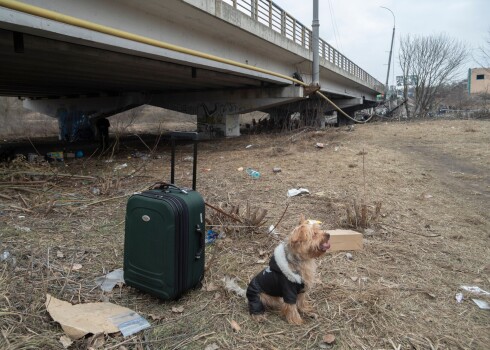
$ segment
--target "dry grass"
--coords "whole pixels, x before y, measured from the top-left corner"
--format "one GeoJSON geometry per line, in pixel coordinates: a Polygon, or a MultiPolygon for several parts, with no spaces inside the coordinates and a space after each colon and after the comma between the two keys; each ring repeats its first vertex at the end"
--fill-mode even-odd
{"type": "MultiPolygon", "coordinates": [[[[98,337],[99,347],[109,349],[203,349],[213,344],[222,349],[317,349],[323,347],[322,337],[329,332],[336,335],[335,349],[487,349],[490,342],[490,313],[477,308],[466,291],[463,303],[456,303],[455,296],[462,284],[476,285],[490,291],[490,219],[488,211],[490,204],[490,123],[483,121],[439,121],[434,122],[358,125],[353,133],[340,129],[315,130],[278,135],[249,135],[238,138],[200,143],[198,189],[208,202],[230,213],[233,205],[240,205],[239,218],[249,220],[245,226],[207,208],[208,223],[218,230],[226,228],[226,238],[207,246],[207,267],[203,289],[189,292],[178,301],[164,302],[125,286],[106,294],[96,287],[94,278],[122,266],[123,252],[125,203],[129,194],[166,178],[169,173],[169,150],[161,144],[155,152],[161,159],[127,158],[132,149],[117,154],[112,164],[100,159],[73,160],[64,165],[34,165],[23,162],[0,170],[0,254],[7,251],[12,255],[0,264],[0,349],[62,349],[58,340],[64,331],[50,318],[44,307],[45,293],[75,303],[107,300],[133,309],[149,320],[153,327],[126,339],[119,334],[98,337]],[[347,223],[346,206],[352,206],[355,199],[360,216],[375,232],[365,238],[364,251],[353,252],[353,259],[347,259],[344,253],[331,253],[319,262],[319,282],[312,294],[319,318],[309,320],[302,326],[289,326],[278,314],[269,314],[265,323],[256,323],[250,319],[244,299],[224,290],[222,280],[225,275],[235,277],[242,288],[262,268],[276,245],[295,225],[301,212],[311,219],[321,220],[326,228],[336,228],[347,223]],[[312,195],[287,198],[286,191],[294,187],[308,188],[312,195]],[[260,179],[253,179],[238,167],[251,167],[261,172],[260,179]],[[277,223],[284,213],[276,236],[265,233],[268,226],[277,223]],[[173,306],[184,306],[183,314],[171,312],[173,306]],[[260,211],[252,218],[256,208],[268,210],[262,221],[260,211]],[[126,162],[128,167],[116,172],[113,167],[126,162]],[[242,328],[238,333],[230,325],[233,320],[242,328]],[[326,144],[324,149],[314,148],[317,141],[326,144]],[[272,167],[280,167],[282,172],[273,174],[272,167]],[[83,265],[78,271],[72,269],[74,263],[83,265]]],[[[191,147],[183,147],[178,152],[176,182],[188,186],[191,182],[190,163],[183,160],[191,153],[191,147]]],[[[97,343],[91,337],[75,342],[71,349],[84,349],[97,343]]]]}

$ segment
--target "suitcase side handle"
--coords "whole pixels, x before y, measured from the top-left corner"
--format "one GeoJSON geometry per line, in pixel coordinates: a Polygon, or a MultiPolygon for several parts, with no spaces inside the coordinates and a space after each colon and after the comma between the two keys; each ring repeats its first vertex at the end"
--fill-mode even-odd
{"type": "Polygon", "coordinates": [[[204,238],[203,233],[200,226],[198,225],[196,225],[195,233],[196,232],[199,236],[199,240],[198,238],[199,245],[197,253],[196,251],[195,259],[198,260],[200,259],[203,253],[204,245],[204,238]]]}
{"type": "Polygon", "coordinates": [[[154,189],[167,189],[170,187],[174,188],[185,194],[187,194],[189,193],[185,190],[173,184],[165,183],[167,182],[158,182],[148,188],[151,190],[154,189]]]}

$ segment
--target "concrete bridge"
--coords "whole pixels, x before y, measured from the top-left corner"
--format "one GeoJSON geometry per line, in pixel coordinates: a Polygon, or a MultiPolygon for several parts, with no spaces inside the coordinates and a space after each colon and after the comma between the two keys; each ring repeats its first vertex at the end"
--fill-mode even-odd
{"type": "MultiPolygon", "coordinates": [[[[146,104],[190,114],[197,115],[198,125],[219,128],[225,136],[239,136],[239,115],[253,111],[264,111],[279,119],[299,111],[323,115],[336,108],[311,93],[318,88],[310,86],[312,67],[312,31],[269,0],[148,0],[137,2],[130,0],[25,0],[21,1],[0,0],[0,95],[24,97],[24,107],[58,118],[61,138],[68,138],[77,130],[90,130],[95,120],[146,104]]],[[[322,93],[349,114],[372,105],[383,90],[383,85],[327,43],[320,39],[320,84],[322,93]]]]}

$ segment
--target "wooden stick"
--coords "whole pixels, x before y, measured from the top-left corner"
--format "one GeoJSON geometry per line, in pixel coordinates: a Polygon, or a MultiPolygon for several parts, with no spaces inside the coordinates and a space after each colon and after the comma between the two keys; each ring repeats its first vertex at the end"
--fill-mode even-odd
{"type": "Polygon", "coordinates": [[[25,211],[31,213],[33,213],[33,211],[29,209],[16,206],[12,205],[10,205],[11,208],[16,209],[21,211],[25,211]]]}
{"type": "Polygon", "coordinates": [[[240,219],[233,216],[214,206],[209,204],[210,203],[205,202],[205,205],[211,208],[228,217],[240,223],[243,223],[240,219]]]}
{"type": "Polygon", "coordinates": [[[0,198],[7,199],[8,200],[12,200],[12,197],[5,195],[0,193],[0,198]]]}

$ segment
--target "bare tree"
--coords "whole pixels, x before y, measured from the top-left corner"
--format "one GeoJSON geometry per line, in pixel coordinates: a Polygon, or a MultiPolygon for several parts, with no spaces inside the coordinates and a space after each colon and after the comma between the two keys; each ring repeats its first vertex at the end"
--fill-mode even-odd
{"type": "MultiPolygon", "coordinates": [[[[404,89],[404,97],[408,98],[408,89],[407,85],[409,80],[413,80],[415,87],[415,98],[413,112],[415,116],[425,117],[434,106],[434,98],[441,86],[455,78],[460,67],[465,63],[468,51],[465,44],[446,35],[442,34],[437,36],[413,36],[408,35],[401,39],[400,46],[400,66],[405,80],[404,89]]],[[[407,117],[410,116],[407,103],[407,117]]]]}

